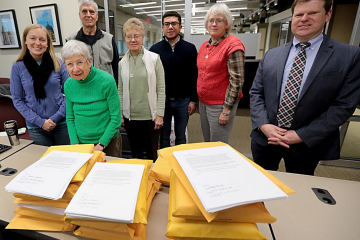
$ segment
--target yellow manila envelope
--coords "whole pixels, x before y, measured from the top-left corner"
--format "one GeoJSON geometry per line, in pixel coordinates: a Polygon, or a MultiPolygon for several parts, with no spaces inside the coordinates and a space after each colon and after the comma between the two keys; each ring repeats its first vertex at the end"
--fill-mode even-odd
{"type": "Polygon", "coordinates": [[[170,178],[170,191],[169,202],[168,223],[166,235],[167,237],[172,239],[176,238],[183,239],[181,238],[214,239],[225,239],[240,240],[244,239],[249,240],[264,240],[266,239],[259,231],[255,223],[244,223],[222,222],[214,221],[209,223],[206,221],[202,221],[190,220],[182,218],[173,217],[172,214],[175,209],[175,189],[172,187],[175,182],[175,175],[172,170],[170,178]]]}
{"type": "MultiPolygon", "coordinates": [[[[45,156],[49,153],[54,150],[63,151],[73,152],[84,153],[92,153],[94,148],[94,145],[92,144],[80,144],[78,145],[65,145],[55,146],[49,147],[47,151],[45,152],[41,158],[45,156]]],[[[71,181],[72,182],[76,182],[83,181],[85,177],[84,178],[85,171],[87,167],[87,163],[83,165],[83,166],[74,176],[71,181]]]]}
{"type": "Polygon", "coordinates": [[[75,235],[91,239],[108,240],[113,240],[117,239],[126,240],[145,240],[145,238],[141,238],[140,236],[134,236],[133,238],[127,234],[125,233],[117,233],[106,231],[99,230],[91,228],[85,227],[81,227],[74,231],[74,233],[75,235]]]}
{"type": "MultiPolygon", "coordinates": [[[[222,146],[229,146],[222,142],[204,142],[202,143],[184,144],[162,149],[158,151],[161,156],[168,162],[170,166],[174,171],[176,175],[200,210],[208,222],[213,221],[216,217],[218,213],[207,213],[200,200],[187,177],[186,176],[180,165],[174,156],[172,152],[186,150],[206,148],[222,146]]],[[[258,165],[241,154],[238,154],[243,157],[256,168],[267,177],[276,185],[283,191],[287,194],[295,193],[295,191],[290,188],[286,185],[280,181],[267,171],[262,168],[258,165]]]]}
{"type": "MultiPolygon", "coordinates": [[[[219,211],[214,221],[235,222],[265,223],[272,223],[276,221],[276,218],[270,215],[262,202],[257,202],[259,203],[248,204],[221,211],[219,211]]],[[[175,188],[175,209],[172,215],[175,217],[179,217],[189,219],[207,221],[203,215],[200,210],[190,196],[175,174],[175,179],[174,183],[171,187],[175,188]]]]}
{"type": "Polygon", "coordinates": [[[29,200],[18,198],[16,198],[13,203],[22,204],[28,204],[37,205],[48,206],[52,207],[65,208],[68,206],[69,202],[70,201],[63,201],[45,200],[38,200],[40,201],[34,200],[29,200]]]}
{"type": "Polygon", "coordinates": [[[159,154],[159,156],[153,166],[151,170],[150,175],[151,176],[158,181],[160,181],[163,185],[168,186],[169,186],[170,182],[170,173],[171,169],[167,161],[159,154]]]}
{"type": "Polygon", "coordinates": [[[60,215],[47,212],[33,209],[24,207],[17,207],[17,209],[13,212],[15,213],[24,216],[40,219],[46,220],[57,221],[63,221],[63,217],[64,219],[65,215],[60,215]]]}
{"type": "Polygon", "coordinates": [[[20,215],[16,215],[7,226],[6,229],[17,229],[26,230],[47,231],[72,231],[74,230],[76,226],[71,224],[64,223],[63,221],[54,221],[46,219],[42,219],[24,216],[20,215]]]}

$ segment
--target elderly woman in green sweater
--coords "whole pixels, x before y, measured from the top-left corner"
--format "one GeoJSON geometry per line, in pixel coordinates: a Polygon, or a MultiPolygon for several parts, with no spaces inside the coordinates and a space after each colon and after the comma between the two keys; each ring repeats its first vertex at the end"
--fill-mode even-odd
{"type": "Polygon", "coordinates": [[[105,152],[108,156],[121,157],[121,136],[119,133],[119,128],[121,124],[120,109],[120,102],[115,81],[112,75],[106,72],[96,68],[91,65],[92,59],[88,47],[82,42],[75,40],[71,40],[66,43],[62,49],[61,54],[70,77],[64,86],[66,101],[66,118],[71,144],[95,144],[94,150],[105,152]]]}
{"type": "Polygon", "coordinates": [[[125,127],[129,141],[132,155],[133,158],[144,158],[144,150],[148,159],[156,160],[157,156],[158,142],[160,129],[163,124],[163,120],[165,104],[165,87],[164,70],[159,55],[145,49],[142,45],[145,33],[145,28],[142,22],[136,18],[129,18],[123,26],[123,31],[128,49],[126,53],[119,64],[119,81],[118,90],[122,106],[122,112],[125,127]]]}

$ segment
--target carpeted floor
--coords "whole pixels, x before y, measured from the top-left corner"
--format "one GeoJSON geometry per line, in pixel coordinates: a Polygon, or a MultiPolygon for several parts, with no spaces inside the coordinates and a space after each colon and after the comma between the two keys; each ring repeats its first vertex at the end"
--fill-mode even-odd
{"type": "MultiPolygon", "coordinates": [[[[250,158],[251,158],[250,136],[251,128],[252,130],[251,123],[250,114],[248,109],[238,109],[233,128],[231,134],[229,144],[237,150],[250,158]]],[[[351,122],[346,136],[341,154],[341,156],[360,158],[360,123],[356,122],[351,122]]],[[[315,174],[316,176],[340,179],[356,181],[360,181],[360,169],[354,169],[338,167],[334,167],[319,165],[316,170],[315,174]]],[[[200,117],[198,113],[196,113],[190,117],[188,125],[188,137],[189,143],[202,142],[203,140],[200,123],[200,117]]],[[[280,163],[279,171],[285,171],[284,164],[280,163]]]]}

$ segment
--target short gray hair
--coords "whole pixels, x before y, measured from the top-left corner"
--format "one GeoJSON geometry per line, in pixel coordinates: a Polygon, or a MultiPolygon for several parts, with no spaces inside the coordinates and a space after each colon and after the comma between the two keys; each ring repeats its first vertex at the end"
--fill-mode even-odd
{"type": "Polygon", "coordinates": [[[134,29],[138,30],[144,37],[146,32],[144,24],[137,18],[130,18],[124,23],[123,28],[123,35],[126,36],[126,32],[129,30],[134,29]]]}
{"type": "Polygon", "coordinates": [[[209,9],[205,17],[204,27],[208,30],[208,24],[207,24],[211,13],[215,14],[216,15],[218,14],[224,16],[227,22],[226,30],[228,31],[231,29],[233,22],[232,15],[231,17],[231,12],[226,4],[222,3],[216,3],[209,9]]]}
{"type": "Polygon", "coordinates": [[[98,7],[97,3],[93,0],[81,0],[79,3],[79,12],[80,14],[83,5],[87,5],[86,6],[90,5],[94,5],[95,7],[95,12],[98,13],[98,7]]]}
{"type": "Polygon", "coordinates": [[[70,40],[66,42],[61,51],[61,54],[63,61],[74,56],[82,56],[86,58],[88,60],[91,58],[90,51],[87,45],[84,43],[80,41],[76,40],[70,40]]]}

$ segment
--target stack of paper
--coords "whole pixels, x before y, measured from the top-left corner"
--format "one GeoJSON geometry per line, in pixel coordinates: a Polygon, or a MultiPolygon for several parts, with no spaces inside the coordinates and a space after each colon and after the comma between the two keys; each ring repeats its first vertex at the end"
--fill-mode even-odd
{"type": "Polygon", "coordinates": [[[174,152],[174,155],[184,171],[192,186],[196,192],[207,212],[212,213],[242,205],[251,203],[284,198],[288,197],[285,193],[252,165],[241,156],[234,151],[230,146],[220,146],[217,147],[174,152]]]}
{"type": "MultiPolygon", "coordinates": [[[[162,185],[149,176],[149,171],[152,165],[152,160],[127,159],[125,160],[117,160],[108,162],[102,165],[112,171],[112,175],[115,175],[115,182],[108,174],[108,178],[95,177],[89,182],[101,182],[105,185],[109,185],[109,190],[113,193],[103,193],[107,190],[94,191],[96,194],[109,197],[101,197],[98,201],[103,203],[96,206],[97,210],[92,211],[92,215],[89,211],[79,214],[68,213],[68,209],[66,210],[67,214],[65,221],[72,224],[79,226],[74,232],[75,235],[93,239],[99,239],[146,240],[146,232],[147,216],[154,196],[162,185]],[[133,192],[133,189],[128,190],[128,184],[136,184],[134,180],[131,176],[135,177],[132,166],[140,166],[144,168],[142,175],[137,197],[133,197],[136,203],[135,212],[131,219],[133,201],[128,199],[120,199],[123,198],[130,198],[129,193],[133,192]],[[121,169],[123,180],[119,181],[115,169],[121,169]],[[131,174],[124,174],[125,171],[129,171],[129,166],[131,174]],[[121,186],[124,182],[126,186],[121,186]],[[109,212],[110,209],[114,213],[109,212]],[[117,215],[114,211],[118,211],[117,215]]],[[[84,196],[82,189],[85,184],[97,170],[94,168],[82,186],[74,197],[74,199],[82,195],[88,204],[90,201],[98,198],[98,196],[88,195],[84,196]]],[[[102,175],[106,175],[106,170],[102,169],[102,175]]],[[[78,208],[82,206],[72,205],[78,208]]],[[[68,205],[70,208],[73,203],[68,205]]]]}
{"type": "Polygon", "coordinates": [[[159,158],[165,159],[172,170],[170,180],[170,195],[168,225],[166,236],[173,239],[197,238],[236,239],[266,239],[257,229],[256,223],[272,223],[277,220],[266,209],[262,202],[264,200],[283,198],[294,191],[278,180],[269,173],[224,143],[215,142],[213,143],[201,143],[181,145],[159,150],[159,158]]]}
{"type": "Polygon", "coordinates": [[[133,221],[139,189],[144,170],[144,165],[122,164],[116,164],[96,163],[95,165],[71,201],[65,212],[68,217],[73,218],[88,218],[109,221],[132,223],[133,221]]]}
{"type": "MultiPolygon", "coordinates": [[[[65,214],[64,212],[69,203],[95,162],[99,162],[103,161],[105,154],[102,152],[97,151],[93,152],[94,144],[84,144],[82,145],[66,145],[49,147],[47,151],[43,154],[43,158],[55,151],[72,152],[72,156],[77,153],[86,153],[92,155],[92,156],[76,173],[72,178],[63,195],[59,200],[52,200],[38,196],[17,192],[13,194],[16,198],[14,202],[19,205],[15,211],[16,215],[11,221],[6,228],[9,229],[19,229],[45,231],[73,231],[76,226],[70,223],[64,222],[65,214]]],[[[68,171],[64,167],[62,171],[68,171]]]]}
{"type": "Polygon", "coordinates": [[[5,187],[6,191],[31,195],[54,200],[60,199],[63,195],[75,173],[90,159],[93,154],[87,153],[81,153],[58,151],[52,151],[52,152],[31,165],[20,173],[5,187]]]}

